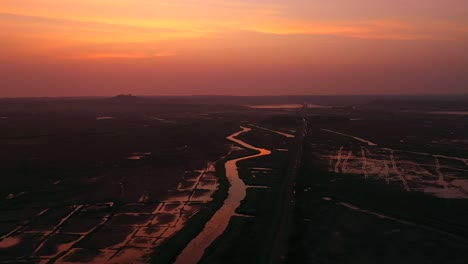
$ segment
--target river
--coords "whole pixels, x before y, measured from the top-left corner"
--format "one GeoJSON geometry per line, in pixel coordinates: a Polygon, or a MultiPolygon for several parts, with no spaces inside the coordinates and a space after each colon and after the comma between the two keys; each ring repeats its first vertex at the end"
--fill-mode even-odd
{"type": "Polygon", "coordinates": [[[228,191],[228,196],[221,207],[206,224],[204,228],[186,247],[177,258],[175,263],[180,264],[198,263],[202,258],[206,248],[210,246],[214,240],[220,236],[226,229],[232,216],[236,215],[235,211],[240,205],[241,201],[245,198],[247,187],[244,182],[240,179],[237,164],[240,161],[268,155],[272,154],[270,150],[255,147],[235,137],[252,130],[246,127],[241,127],[242,130],[227,137],[227,139],[245,148],[259,152],[256,154],[242,157],[227,161],[225,165],[227,178],[230,184],[230,187],[228,191]]]}

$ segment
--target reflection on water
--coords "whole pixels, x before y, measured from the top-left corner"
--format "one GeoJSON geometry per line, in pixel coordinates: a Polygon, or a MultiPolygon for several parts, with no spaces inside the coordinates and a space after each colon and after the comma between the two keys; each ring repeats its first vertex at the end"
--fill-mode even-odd
{"type": "Polygon", "coordinates": [[[226,138],[246,148],[257,151],[258,154],[243,157],[228,161],[225,165],[226,171],[226,175],[230,184],[228,195],[222,206],[206,224],[203,230],[192,240],[178,257],[175,263],[198,263],[202,257],[206,248],[211,245],[214,240],[222,234],[227,227],[232,216],[235,216],[235,211],[240,205],[241,201],[245,198],[247,185],[240,179],[237,167],[237,162],[271,154],[270,150],[258,148],[244,142],[235,138],[243,133],[250,131],[252,129],[245,127],[241,127],[242,130],[226,138]]]}
{"type": "Polygon", "coordinates": [[[130,160],[140,160],[152,154],[152,152],[134,152],[131,156],[126,159],[130,160]]]}
{"type": "Polygon", "coordinates": [[[429,112],[432,114],[450,115],[468,115],[468,111],[437,111],[433,112],[429,112]]]}
{"type": "Polygon", "coordinates": [[[444,115],[468,115],[468,111],[425,111],[407,110],[403,110],[400,112],[409,113],[426,114],[444,115]]]}
{"type": "Polygon", "coordinates": [[[127,158],[130,160],[140,160],[144,158],[144,156],[131,156],[127,158]]]}
{"type": "Polygon", "coordinates": [[[174,124],[178,123],[177,122],[173,120],[168,120],[163,118],[152,116],[148,116],[148,118],[154,120],[159,121],[163,123],[174,124]]]}
{"type": "Polygon", "coordinates": [[[320,129],[323,131],[340,135],[347,137],[349,137],[362,142],[365,143],[366,143],[370,146],[377,146],[377,144],[368,140],[358,137],[352,135],[346,134],[339,132],[327,129],[320,129]]]}
{"type": "Polygon", "coordinates": [[[275,130],[270,129],[263,127],[251,124],[248,124],[253,127],[254,127],[268,131],[284,136],[288,138],[294,138],[295,136],[291,134],[286,133],[275,130]]]}
{"type": "Polygon", "coordinates": [[[322,160],[328,160],[329,165],[328,170],[338,174],[362,175],[365,179],[372,179],[384,181],[388,184],[394,184],[401,185],[407,191],[424,192],[440,198],[449,199],[468,199],[468,180],[465,175],[468,170],[468,159],[464,158],[426,153],[375,147],[369,148],[362,146],[361,149],[354,149],[350,147],[341,146],[339,149],[331,150],[320,149],[328,155],[321,155],[322,160]]]}
{"type": "Polygon", "coordinates": [[[165,119],[155,117],[151,117],[149,118],[155,120],[160,121],[165,121],[165,119]]]}
{"type": "Polygon", "coordinates": [[[22,241],[17,237],[8,237],[0,241],[0,248],[7,248],[12,247],[20,243],[22,241]]]}
{"type": "MultiPolygon", "coordinates": [[[[303,108],[304,105],[300,104],[273,104],[269,105],[246,105],[247,107],[257,109],[298,109],[303,108]]],[[[317,105],[313,104],[309,104],[308,103],[307,108],[330,108],[329,106],[317,105]]]]}
{"type": "Polygon", "coordinates": [[[109,120],[116,119],[114,117],[106,116],[99,116],[101,117],[96,117],[96,120],[109,120]]]}
{"type": "Polygon", "coordinates": [[[17,194],[15,194],[11,193],[6,196],[5,199],[10,200],[14,198],[16,198],[24,195],[25,194],[27,193],[25,192],[21,192],[17,194]]]}
{"type": "MultiPolygon", "coordinates": [[[[90,231],[85,234],[80,234],[85,239],[80,249],[69,245],[67,249],[59,251],[61,256],[55,263],[113,263],[117,264],[124,263],[149,263],[154,249],[181,230],[189,220],[212,200],[212,192],[217,189],[218,182],[213,179],[215,171],[214,162],[209,162],[203,170],[185,172],[182,182],[188,181],[195,182],[191,186],[181,183],[177,189],[163,201],[153,200],[150,192],[144,191],[141,195],[138,203],[126,204],[116,208],[111,216],[105,216],[107,220],[102,223],[95,231],[90,231]],[[116,235],[111,241],[107,241],[106,237],[116,235]],[[101,249],[96,249],[97,244],[101,249]]],[[[49,261],[49,257],[43,259],[49,261]]],[[[85,209],[77,209],[82,211],[85,209]]]]}

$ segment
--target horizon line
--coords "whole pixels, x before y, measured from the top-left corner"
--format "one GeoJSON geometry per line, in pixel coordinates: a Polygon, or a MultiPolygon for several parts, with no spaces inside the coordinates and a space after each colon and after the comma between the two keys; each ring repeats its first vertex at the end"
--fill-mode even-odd
{"type": "Polygon", "coordinates": [[[51,96],[22,96],[0,97],[0,100],[7,99],[42,99],[79,98],[112,98],[121,95],[130,95],[136,97],[181,97],[179,98],[186,97],[338,97],[342,96],[353,97],[366,96],[387,97],[396,96],[400,97],[433,96],[468,96],[468,92],[466,93],[425,93],[403,94],[336,94],[308,94],[294,95],[290,94],[276,95],[267,95],[269,94],[261,95],[224,95],[208,94],[176,95],[141,95],[129,93],[122,93],[114,95],[83,95],[51,96]]]}

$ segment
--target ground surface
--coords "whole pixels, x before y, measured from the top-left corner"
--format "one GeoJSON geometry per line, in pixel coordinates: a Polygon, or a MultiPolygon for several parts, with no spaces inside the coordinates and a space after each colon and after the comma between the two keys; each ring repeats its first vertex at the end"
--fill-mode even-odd
{"type": "Polygon", "coordinates": [[[384,112],[374,112],[354,110],[346,114],[339,113],[345,120],[310,117],[310,125],[296,191],[298,200],[296,211],[295,229],[289,263],[464,263],[468,261],[468,240],[467,209],[468,180],[467,145],[468,117],[464,115],[442,115],[388,111],[384,112]]]}
{"type": "Polygon", "coordinates": [[[203,229],[204,225],[221,206],[230,189],[224,165],[227,160],[254,154],[252,150],[225,139],[242,127],[251,128],[249,132],[240,134],[238,139],[255,147],[271,150],[270,155],[238,162],[239,176],[247,186],[246,195],[222,234],[203,252],[202,263],[454,263],[467,263],[468,247],[468,148],[468,122],[466,98],[434,98],[302,97],[226,98],[222,97],[152,98],[125,97],[119,98],[56,99],[12,99],[0,101],[0,263],[30,262],[35,263],[119,263],[138,262],[173,263],[180,252],[203,229]],[[295,140],[303,131],[303,116],[307,122],[307,135],[303,142],[295,140]],[[277,231],[293,233],[289,240],[278,242],[277,231]],[[289,255],[272,252],[287,246],[289,255]],[[282,213],[290,214],[286,205],[293,206],[294,215],[283,217],[282,213]],[[301,112],[302,103],[310,100],[307,112],[301,112]],[[289,183],[290,178],[297,179],[295,186],[289,183]],[[296,151],[303,148],[302,156],[296,151]]]}
{"type": "Polygon", "coordinates": [[[147,261],[155,248],[183,227],[185,222],[211,202],[218,185],[218,178],[215,174],[214,162],[230,152],[231,146],[224,137],[237,129],[240,122],[237,112],[240,108],[208,105],[159,105],[148,101],[129,102],[101,100],[42,101],[7,103],[0,107],[2,119],[0,123],[0,167],[2,183],[0,187],[0,261],[67,262],[100,262],[147,261]]]}

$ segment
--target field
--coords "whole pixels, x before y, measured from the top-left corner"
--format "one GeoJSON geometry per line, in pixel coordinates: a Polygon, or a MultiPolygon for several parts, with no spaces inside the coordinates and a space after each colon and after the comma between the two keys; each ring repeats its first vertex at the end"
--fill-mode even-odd
{"type": "Polygon", "coordinates": [[[13,261],[18,260],[71,262],[96,261],[112,258],[114,262],[148,259],[154,248],[180,229],[191,216],[207,206],[218,186],[218,179],[215,175],[214,163],[229,152],[231,146],[224,137],[238,129],[237,107],[223,108],[223,115],[219,115],[220,106],[159,104],[152,102],[105,99],[101,100],[57,100],[51,101],[37,100],[26,102],[7,102],[2,105],[1,116],[8,117],[0,120],[0,167],[2,178],[0,193],[1,226],[0,261],[13,261]]]}
{"type": "Polygon", "coordinates": [[[468,260],[468,214],[465,209],[468,205],[468,122],[466,98],[279,97],[145,97],[120,96],[111,98],[0,99],[0,263],[127,263],[131,262],[178,263],[464,263],[468,260]],[[308,103],[306,111],[302,109],[304,101],[308,103]]]}
{"type": "Polygon", "coordinates": [[[311,116],[308,136],[305,141],[302,165],[297,184],[297,206],[295,216],[295,228],[289,262],[295,263],[467,263],[468,214],[465,209],[468,205],[468,158],[467,145],[468,116],[440,114],[380,109],[372,111],[366,108],[336,114],[331,118],[311,116]],[[336,116],[346,117],[340,121],[336,116]]]}

